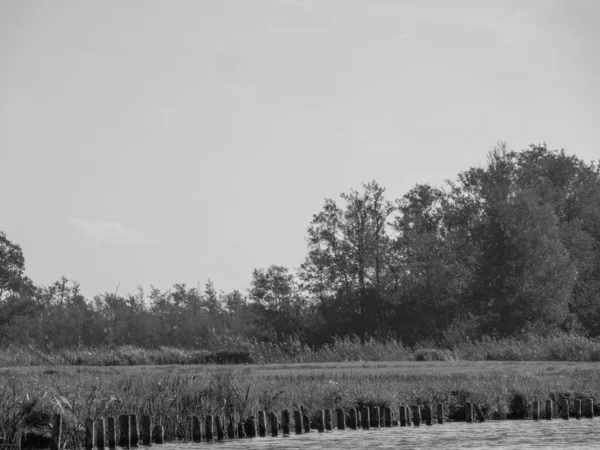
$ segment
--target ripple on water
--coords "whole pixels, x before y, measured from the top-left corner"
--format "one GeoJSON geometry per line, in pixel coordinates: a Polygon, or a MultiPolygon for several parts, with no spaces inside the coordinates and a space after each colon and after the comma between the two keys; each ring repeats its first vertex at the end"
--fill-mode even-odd
{"type": "MultiPolygon", "coordinates": [[[[600,448],[600,441],[596,430],[600,427],[599,420],[588,420],[516,421],[489,421],[481,424],[451,423],[441,425],[414,427],[400,427],[373,429],[368,431],[350,430],[321,433],[314,431],[308,434],[261,438],[222,441],[214,444],[220,449],[312,449],[317,448],[340,449],[395,449],[399,448],[414,449],[465,449],[498,448],[533,449],[539,448],[552,449],[581,449],[600,448]]],[[[189,450],[206,448],[208,444],[168,443],[159,447],[165,450],[189,450]]]]}

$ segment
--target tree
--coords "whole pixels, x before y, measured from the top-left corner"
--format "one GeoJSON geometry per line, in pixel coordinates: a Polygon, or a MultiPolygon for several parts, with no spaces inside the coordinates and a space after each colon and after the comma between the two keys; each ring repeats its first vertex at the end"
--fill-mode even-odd
{"type": "Polygon", "coordinates": [[[284,336],[303,334],[304,330],[303,316],[306,303],[300,292],[294,277],[287,268],[281,266],[273,265],[266,269],[255,269],[253,272],[249,297],[254,304],[257,329],[261,333],[263,338],[275,340],[284,336]]]}
{"type": "Polygon", "coordinates": [[[25,267],[25,260],[21,248],[18,244],[14,243],[9,240],[4,232],[0,231],[0,300],[7,295],[18,294],[25,289],[32,288],[31,280],[24,275],[25,267]]]}
{"type": "Polygon", "coordinates": [[[322,211],[314,217],[308,229],[308,253],[300,269],[300,277],[305,288],[318,299],[321,313],[334,322],[328,322],[328,327],[334,332],[346,327],[346,333],[358,333],[363,337],[385,330],[387,322],[386,309],[386,292],[394,283],[395,272],[392,263],[393,257],[388,219],[394,210],[393,204],[385,199],[385,190],[374,181],[363,186],[363,192],[352,191],[348,194],[342,192],[343,208],[331,199],[326,199],[322,211]]]}

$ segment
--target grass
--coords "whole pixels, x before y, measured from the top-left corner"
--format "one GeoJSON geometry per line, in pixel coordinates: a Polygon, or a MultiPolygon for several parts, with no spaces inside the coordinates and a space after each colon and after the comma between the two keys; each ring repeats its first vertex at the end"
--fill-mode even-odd
{"type": "Polygon", "coordinates": [[[234,366],[167,366],[94,367],[56,366],[0,369],[0,431],[4,444],[16,444],[24,433],[34,430],[38,436],[49,436],[49,422],[52,413],[63,413],[66,448],[82,447],[85,419],[130,414],[150,414],[165,427],[167,440],[189,440],[185,425],[187,416],[208,414],[223,415],[233,413],[244,419],[259,410],[276,411],[305,407],[311,415],[315,410],[369,406],[389,406],[396,411],[400,404],[426,404],[445,403],[447,419],[460,421],[465,401],[472,401],[480,418],[499,419],[510,417],[514,409],[515,398],[524,397],[526,406],[535,399],[586,398],[600,399],[600,374],[596,363],[544,363],[437,361],[423,362],[380,362],[281,364],[234,366]]]}
{"type": "Polygon", "coordinates": [[[544,337],[529,333],[517,338],[496,339],[487,337],[475,342],[467,341],[444,348],[435,348],[431,345],[421,344],[413,348],[406,347],[400,342],[392,339],[384,341],[372,339],[362,342],[356,337],[337,338],[330,344],[315,349],[291,337],[276,343],[264,342],[223,334],[211,340],[210,348],[202,350],[165,347],[150,349],[131,346],[90,348],[84,347],[46,351],[33,346],[0,348],[0,366],[78,365],[97,366],[153,365],[168,364],[199,364],[228,358],[260,364],[296,364],[357,361],[377,361],[381,362],[404,361],[564,361],[594,362],[600,361],[600,340],[575,334],[558,332],[544,337]]]}

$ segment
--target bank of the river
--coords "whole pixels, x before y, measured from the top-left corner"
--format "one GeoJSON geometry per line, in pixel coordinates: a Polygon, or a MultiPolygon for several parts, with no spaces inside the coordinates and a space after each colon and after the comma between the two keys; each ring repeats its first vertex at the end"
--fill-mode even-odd
{"type": "Polygon", "coordinates": [[[562,397],[600,399],[600,371],[597,363],[531,362],[397,362],[247,366],[216,366],[48,367],[0,368],[0,424],[5,444],[18,440],[21,431],[48,436],[51,413],[57,412],[63,414],[64,438],[68,447],[81,446],[85,419],[130,414],[149,414],[164,425],[167,441],[185,437],[184,419],[191,415],[217,415],[233,412],[245,418],[259,410],[275,411],[294,410],[302,406],[311,413],[321,409],[349,408],[367,406],[391,407],[395,411],[400,404],[445,404],[447,420],[460,420],[465,402],[473,402],[479,419],[504,419],[519,415],[523,406],[527,415],[533,400],[554,399],[556,404],[562,397]]]}

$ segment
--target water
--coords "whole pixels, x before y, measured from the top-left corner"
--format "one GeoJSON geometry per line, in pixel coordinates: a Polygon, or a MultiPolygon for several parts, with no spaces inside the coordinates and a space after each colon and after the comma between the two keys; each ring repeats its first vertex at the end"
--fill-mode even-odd
{"type": "MultiPolygon", "coordinates": [[[[471,449],[494,448],[530,449],[536,448],[555,449],[581,449],[600,448],[600,441],[598,433],[600,422],[596,420],[515,421],[490,421],[476,424],[458,423],[449,423],[442,425],[372,429],[367,431],[357,430],[338,430],[322,433],[314,431],[308,434],[287,436],[232,440],[223,441],[212,444],[220,449],[313,449],[317,448],[338,449],[395,449],[399,448],[414,449],[471,449]]],[[[208,444],[168,443],[159,447],[166,450],[189,450],[207,448],[208,444]]]]}

